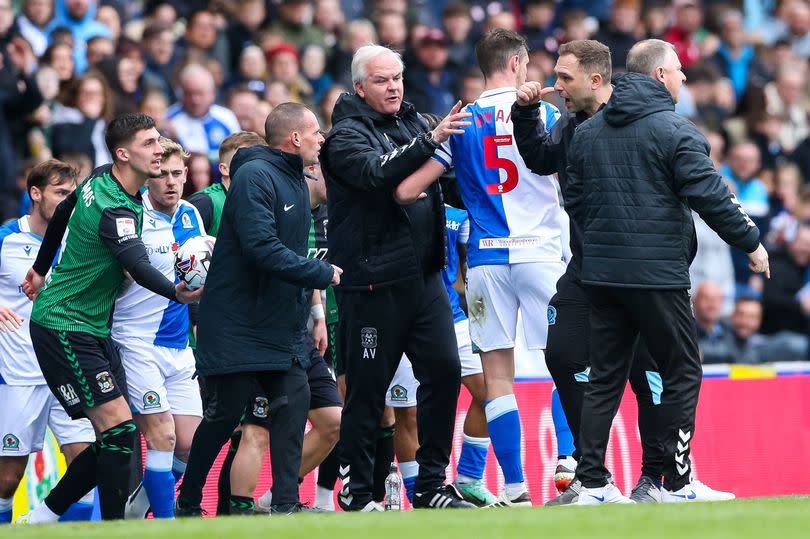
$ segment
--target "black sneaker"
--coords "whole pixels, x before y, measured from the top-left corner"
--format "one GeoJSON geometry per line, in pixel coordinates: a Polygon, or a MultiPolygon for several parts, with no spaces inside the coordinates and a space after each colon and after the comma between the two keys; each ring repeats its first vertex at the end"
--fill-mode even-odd
{"type": "Polygon", "coordinates": [[[452,484],[443,485],[438,488],[414,494],[413,505],[414,509],[428,508],[432,509],[439,508],[476,508],[475,505],[464,500],[456,488],[452,484]]]}
{"type": "Polygon", "coordinates": [[[649,476],[642,475],[639,480],[632,492],[629,498],[637,503],[660,503],[662,500],[662,494],[661,490],[649,476]]]}
{"type": "Polygon", "coordinates": [[[576,504],[579,498],[579,494],[581,489],[581,483],[576,477],[561,494],[555,498],[546,502],[545,506],[560,506],[576,504]]]}
{"type": "Polygon", "coordinates": [[[184,506],[180,503],[179,497],[175,502],[174,510],[175,518],[179,518],[200,517],[207,514],[199,505],[195,506],[188,507],[184,506]]]}
{"type": "Polygon", "coordinates": [[[294,502],[296,503],[276,504],[271,504],[269,515],[290,515],[296,513],[323,513],[328,512],[319,508],[313,507],[306,503],[294,502]]]}

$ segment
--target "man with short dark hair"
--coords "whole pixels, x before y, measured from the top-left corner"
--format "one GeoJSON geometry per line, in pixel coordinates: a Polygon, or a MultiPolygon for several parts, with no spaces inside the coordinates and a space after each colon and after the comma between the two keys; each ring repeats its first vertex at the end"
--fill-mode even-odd
{"type": "Polygon", "coordinates": [[[577,129],[569,150],[566,210],[584,232],[581,279],[591,303],[590,375],[583,406],[580,440],[581,459],[576,473],[583,485],[578,504],[631,503],[612,482],[603,462],[610,428],[630,371],[634,343],[641,335],[660,369],[663,386],[661,405],[661,440],[665,453],[662,501],[685,501],[699,498],[691,482],[690,443],[694,433],[695,412],[702,373],[688,291],[690,284],[688,269],[695,252],[694,229],[691,214],[693,208],[725,241],[749,253],[752,271],[769,274],[767,253],[759,242],[759,231],[733,197],[710,161],[707,140],[693,124],[673,111],[684,77],[674,46],[659,40],[645,40],[633,46],[627,58],[628,73],[614,79],[614,90],[606,107],[577,129]]]}
{"type": "MultiPolygon", "coordinates": [[[[283,103],[268,115],[265,124],[268,146],[254,146],[236,151],[230,167],[232,182],[224,205],[215,249],[199,313],[197,355],[197,372],[204,377],[209,399],[204,418],[195,435],[175,511],[178,516],[201,515],[202,490],[206,477],[222,446],[239,423],[249,394],[261,390],[266,397],[262,413],[270,417],[270,436],[273,441],[272,462],[274,492],[271,513],[287,513],[304,511],[298,497],[298,473],[310,392],[307,384],[305,351],[303,347],[309,303],[305,288],[323,289],[340,281],[341,269],[319,260],[306,258],[310,216],[308,189],[304,180],[304,167],[316,163],[323,140],[316,116],[302,104],[283,103]]],[[[243,492],[230,494],[230,512],[252,513],[254,499],[243,492]]]]}
{"type": "Polygon", "coordinates": [[[126,272],[139,284],[157,294],[186,304],[199,300],[202,290],[190,291],[182,284],[176,285],[150,264],[146,248],[140,237],[142,210],[141,188],[148,178],[159,176],[163,151],[153,119],[143,114],[125,114],[114,119],[107,127],[105,138],[114,162],[98,168],[57,208],[45,234],[38,256],[22,285],[27,295],[35,300],[31,317],[31,338],[45,380],[67,413],[74,419],[89,417],[99,439],[75,458],[60,481],[40,506],[22,519],[29,523],[53,523],[75,502],[94,486],[98,487],[102,519],[123,519],[128,487],[131,455],[136,445],[135,425],[125,396],[127,392],[126,377],[119,355],[110,338],[110,323],[115,300],[126,272]],[[64,236],[59,262],[45,279],[64,236]]]}

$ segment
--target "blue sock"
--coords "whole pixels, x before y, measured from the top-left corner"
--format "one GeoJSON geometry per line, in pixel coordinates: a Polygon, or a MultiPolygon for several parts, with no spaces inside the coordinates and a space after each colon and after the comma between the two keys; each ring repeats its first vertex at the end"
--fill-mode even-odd
{"type": "Polygon", "coordinates": [[[402,474],[403,482],[408,500],[412,503],[413,501],[415,483],[418,475],[419,467],[418,463],[415,461],[408,461],[404,462],[400,462],[399,465],[400,473],[402,474]]]}
{"type": "Polygon", "coordinates": [[[173,518],[175,480],[172,471],[173,452],[167,451],[147,450],[146,465],[142,483],[147,494],[152,511],[155,518],[173,518]]]}
{"type": "Polygon", "coordinates": [[[91,521],[93,512],[95,497],[95,487],[78,501],[72,504],[64,514],[59,518],[59,522],[82,521],[91,521]]]}
{"type": "Polygon", "coordinates": [[[573,436],[564,413],[556,386],[552,392],[552,417],[557,439],[557,451],[558,457],[570,456],[573,455],[575,449],[573,436]]]}
{"type": "Polygon", "coordinates": [[[12,520],[13,502],[13,497],[8,499],[4,499],[0,498],[0,525],[5,524],[10,524],[12,520]]]}
{"type": "Polygon", "coordinates": [[[485,412],[493,448],[504,475],[505,483],[509,485],[524,483],[524,478],[521,459],[521,426],[515,394],[509,394],[487,401],[485,405],[485,412]]]}
{"type": "Polygon", "coordinates": [[[179,483],[187,467],[187,463],[179,459],[175,456],[173,456],[172,468],[172,472],[175,482],[175,483],[179,483]]]}
{"type": "Polygon", "coordinates": [[[476,438],[463,433],[463,441],[460,458],[457,467],[457,473],[468,478],[480,480],[483,476],[490,442],[490,438],[476,438]]]}

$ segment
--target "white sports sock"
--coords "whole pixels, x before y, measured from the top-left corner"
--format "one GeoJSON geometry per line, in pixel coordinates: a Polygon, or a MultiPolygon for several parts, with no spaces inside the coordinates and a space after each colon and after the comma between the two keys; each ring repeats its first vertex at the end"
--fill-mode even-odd
{"type": "Polygon", "coordinates": [[[333,490],[318,485],[316,488],[316,497],[315,501],[314,506],[322,509],[335,510],[334,501],[334,495],[333,490]]]}
{"type": "Polygon", "coordinates": [[[525,482],[521,482],[519,483],[511,483],[505,485],[505,490],[507,495],[510,499],[518,496],[526,490],[525,482]]]}
{"type": "Polygon", "coordinates": [[[4,512],[9,510],[12,509],[13,505],[13,497],[8,499],[0,498],[0,512],[4,512]]]}
{"type": "Polygon", "coordinates": [[[88,493],[83,496],[78,502],[79,503],[88,505],[92,505],[94,504],[95,496],[95,489],[91,489],[88,493]]]}
{"type": "Polygon", "coordinates": [[[44,524],[56,522],[59,520],[60,516],[55,513],[49,508],[45,502],[43,502],[30,513],[29,524],[44,524]]]}
{"type": "Polygon", "coordinates": [[[419,472],[419,464],[415,461],[407,461],[405,462],[399,462],[399,468],[404,481],[405,478],[417,477],[419,472]]]}

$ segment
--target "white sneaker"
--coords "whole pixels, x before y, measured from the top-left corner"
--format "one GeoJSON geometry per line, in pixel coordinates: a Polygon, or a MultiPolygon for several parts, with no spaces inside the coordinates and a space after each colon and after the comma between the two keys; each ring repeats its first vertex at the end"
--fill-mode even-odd
{"type": "Polygon", "coordinates": [[[265,494],[255,501],[254,506],[254,512],[256,513],[269,514],[271,511],[272,495],[272,491],[268,490],[265,494]]]}
{"type": "Polygon", "coordinates": [[[558,461],[554,476],[554,480],[557,490],[561,493],[566,490],[568,486],[574,478],[577,465],[577,461],[570,455],[558,460],[558,461]]]}
{"type": "Polygon", "coordinates": [[[141,482],[129,497],[125,506],[125,519],[134,519],[141,520],[145,519],[150,508],[150,505],[146,491],[141,482]]]}
{"type": "Polygon", "coordinates": [[[635,504],[635,502],[622,494],[620,490],[612,483],[609,483],[603,487],[591,488],[582,487],[577,503],[579,505],[598,505],[610,503],[625,504],[635,504]]]}
{"type": "Polygon", "coordinates": [[[362,512],[384,512],[384,508],[379,502],[370,501],[364,508],[359,511],[362,512]]]}
{"type": "Polygon", "coordinates": [[[667,503],[683,503],[689,501],[727,501],[737,498],[733,493],[714,490],[696,479],[694,479],[689,483],[677,491],[673,492],[666,489],[662,489],[662,502],[667,503]]]}
{"type": "Polygon", "coordinates": [[[489,508],[502,507],[532,507],[532,504],[530,496],[527,490],[525,490],[515,497],[509,497],[505,489],[495,500],[495,501],[485,507],[489,508]]]}

